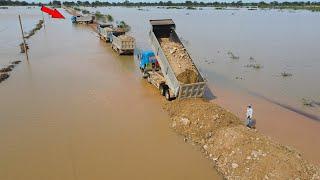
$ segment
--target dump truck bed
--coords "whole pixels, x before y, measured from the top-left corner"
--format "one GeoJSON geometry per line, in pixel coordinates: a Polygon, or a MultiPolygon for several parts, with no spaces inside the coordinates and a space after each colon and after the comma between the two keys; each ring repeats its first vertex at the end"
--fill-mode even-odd
{"type": "Polygon", "coordinates": [[[149,35],[151,41],[152,47],[156,55],[161,68],[162,73],[166,80],[166,82],[171,90],[174,92],[174,97],[180,98],[203,97],[206,86],[206,82],[196,67],[186,49],[180,40],[175,31],[175,23],[170,19],[162,19],[160,20],[150,20],[151,25],[151,29],[149,35]]]}
{"type": "Polygon", "coordinates": [[[94,18],[94,17],[90,15],[83,16],[77,15],[79,16],[75,16],[75,22],[78,23],[89,23],[93,22],[94,18]]]}
{"type": "Polygon", "coordinates": [[[116,50],[119,54],[133,54],[134,49],[135,45],[135,39],[132,37],[128,35],[123,35],[117,36],[113,35],[112,38],[112,48],[116,50]]]}

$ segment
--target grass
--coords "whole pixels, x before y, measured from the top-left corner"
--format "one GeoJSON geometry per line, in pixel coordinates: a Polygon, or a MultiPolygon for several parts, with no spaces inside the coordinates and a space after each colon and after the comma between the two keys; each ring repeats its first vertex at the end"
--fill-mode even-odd
{"type": "Polygon", "coordinates": [[[43,20],[39,20],[39,21],[36,25],[36,27],[31,30],[28,34],[28,35],[24,37],[27,39],[34,35],[36,31],[40,30],[43,26],[44,21],[43,20]]]}
{"type": "Polygon", "coordinates": [[[113,22],[114,20],[113,15],[112,17],[109,13],[107,16],[106,14],[106,17],[109,22],[113,22]]]}
{"type": "Polygon", "coordinates": [[[263,66],[261,64],[254,63],[252,64],[248,64],[244,66],[248,68],[261,69],[263,66]]]}
{"type": "Polygon", "coordinates": [[[77,7],[72,8],[77,11],[81,11],[81,9],[77,7]]]}
{"type": "Polygon", "coordinates": [[[86,10],[85,10],[80,11],[84,14],[90,14],[90,11],[86,10]]]}
{"type": "Polygon", "coordinates": [[[189,6],[185,9],[192,10],[196,10],[196,8],[191,6],[189,6]]]}
{"type": "Polygon", "coordinates": [[[235,56],[230,50],[227,54],[229,55],[231,59],[236,60],[240,59],[240,57],[239,56],[235,56]]]}
{"type": "Polygon", "coordinates": [[[175,6],[170,6],[166,7],[166,9],[183,9],[183,7],[175,6]]]}
{"type": "Polygon", "coordinates": [[[319,106],[320,108],[320,101],[317,102],[317,101],[307,98],[302,98],[302,103],[304,106],[311,107],[319,106]]]}
{"type": "Polygon", "coordinates": [[[313,102],[312,100],[304,98],[302,98],[302,104],[305,106],[310,107],[314,107],[313,102]]]}
{"type": "Polygon", "coordinates": [[[125,22],[124,21],[120,21],[118,25],[119,28],[121,28],[125,29],[126,32],[130,31],[131,27],[125,22]]]}
{"type": "Polygon", "coordinates": [[[287,72],[282,72],[281,75],[283,77],[288,77],[292,76],[292,74],[287,72]]]}
{"type": "Polygon", "coordinates": [[[227,8],[224,7],[215,7],[216,10],[223,10],[227,8]]]}
{"type": "Polygon", "coordinates": [[[103,14],[98,11],[96,11],[95,16],[97,20],[102,20],[104,23],[106,20],[106,18],[104,14],[103,14]]]}

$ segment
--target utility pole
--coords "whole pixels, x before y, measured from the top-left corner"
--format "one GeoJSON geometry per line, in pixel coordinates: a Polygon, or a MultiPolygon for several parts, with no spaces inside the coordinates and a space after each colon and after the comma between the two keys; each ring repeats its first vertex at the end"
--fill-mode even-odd
{"type": "Polygon", "coordinates": [[[26,43],[23,29],[20,15],[19,14],[19,19],[20,25],[22,36],[24,47],[25,52],[27,60],[28,61],[29,61],[28,54],[28,52],[26,51],[28,51],[26,43]]]}

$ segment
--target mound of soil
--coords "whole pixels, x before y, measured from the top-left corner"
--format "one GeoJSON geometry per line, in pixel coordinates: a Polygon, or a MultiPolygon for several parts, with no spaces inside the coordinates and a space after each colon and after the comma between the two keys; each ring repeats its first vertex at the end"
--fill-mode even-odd
{"type": "Polygon", "coordinates": [[[184,136],[185,141],[198,146],[207,158],[211,160],[219,172],[227,179],[316,179],[320,179],[320,169],[304,160],[298,151],[290,147],[282,145],[261,134],[256,130],[245,127],[239,118],[215,104],[199,99],[193,100],[177,100],[170,102],[165,102],[164,107],[169,113],[172,120],[171,127],[180,134],[184,136]]]}
{"type": "Polygon", "coordinates": [[[168,60],[178,80],[179,81],[184,84],[196,83],[199,79],[198,78],[199,74],[186,50],[183,46],[182,44],[175,42],[169,40],[171,39],[167,38],[161,38],[160,40],[160,44],[164,52],[164,53],[168,60]]]}

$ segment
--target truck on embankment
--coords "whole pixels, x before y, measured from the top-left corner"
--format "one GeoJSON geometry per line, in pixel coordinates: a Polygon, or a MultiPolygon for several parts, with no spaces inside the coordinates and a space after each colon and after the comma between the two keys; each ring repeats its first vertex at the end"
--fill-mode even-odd
{"type": "Polygon", "coordinates": [[[200,73],[183,44],[180,40],[175,31],[176,26],[172,19],[161,19],[157,20],[150,20],[151,28],[149,35],[153,51],[153,53],[149,52],[143,52],[137,55],[140,62],[140,68],[143,74],[143,77],[147,79],[149,83],[150,83],[157,87],[162,95],[168,100],[175,98],[181,99],[186,98],[199,98],[203,97],[206,89],[206,81],[200,73]]]}
{"type": "Polygon", "coordinates": [[[71,21],[73,22],[71,23],[82,24],[90,24],[94,22],[95,17],[91,15],[84,15],[86,16],[80,15],[75,15],[77,16],[72,16],[71,21]]]}
{"type": "Polygon", "coordinates": [[[117,27],[113,27],[113,25],[109,24],[99,24],[97,25],[97,29],[100,39],[101,39],[108,43],[109,41],[111,44],[112,49],[116,51],[119,55],[126,54],[133,54],[135,46],[135,40],[133,37],[126,34],[126,30],[123,28],[117,27]]]}
{"type": "Polygon", "coordinates": [[[116,51],[119,55],[121,55],[125,54],[130,55],[134,53],[135,43],[135,39],[131,36],[124,34],[118,35],[120,34],[115,33],[114,32],[110,38],[111,44],[112,49],[116,51]]]}
{"type": "Polygon", "coordinates": [[[111,38],[113,33],[118,34],[118,35],[125,34],[125,31],[121,29],[117,28],[114,28],[112,24],[100,23],[97,25],[97,29],[100,39],[101,39],[107,42],[110,42],[110,38],[111,38]]]}

